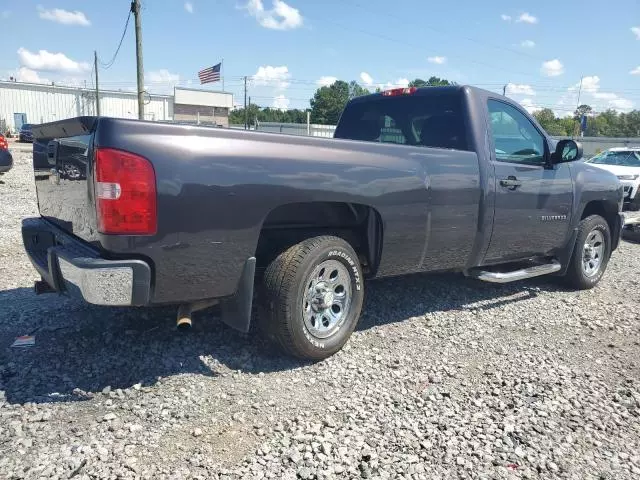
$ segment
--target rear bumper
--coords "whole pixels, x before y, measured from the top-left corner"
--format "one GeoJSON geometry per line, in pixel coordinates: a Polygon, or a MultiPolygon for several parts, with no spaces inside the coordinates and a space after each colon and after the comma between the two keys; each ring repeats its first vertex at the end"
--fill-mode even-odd
{"type": "Polygon", "coordinates": [[[110,260],[101,257],[98,251],[80,241],[41,218],[29,218],[22,221],[23,245],[32,264],[49,286],[58,292],[82,299],[91,304],[114,306],[137,306],[148,305],[150,301],[151,279],[151,268],[146,262],[137,259],[119,260],[110,260]]]}

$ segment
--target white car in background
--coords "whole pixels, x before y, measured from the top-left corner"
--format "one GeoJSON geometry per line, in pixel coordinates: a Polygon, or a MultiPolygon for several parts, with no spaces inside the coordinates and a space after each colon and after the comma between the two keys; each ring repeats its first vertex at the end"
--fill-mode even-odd
{"type": "Polygon", "coordinates": [[[607,150],[585,161],[593,166],[607,170],[617,176],[623,186],[624,192],[624,205],[623,209],[636,211],[640,209],[640,147],[615,147],[607,150]]]}

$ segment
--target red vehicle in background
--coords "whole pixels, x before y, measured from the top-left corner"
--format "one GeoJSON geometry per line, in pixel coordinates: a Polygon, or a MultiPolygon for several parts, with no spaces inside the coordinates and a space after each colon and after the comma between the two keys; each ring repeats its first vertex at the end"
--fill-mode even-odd
{"type": "Polygon", "coordinates": [[[5,137],[0,133],[0,175],[1,175],[7,172],[12,168],[13,164],[13,159],[11,154],[8,148],[8,143],[5,137]]]}

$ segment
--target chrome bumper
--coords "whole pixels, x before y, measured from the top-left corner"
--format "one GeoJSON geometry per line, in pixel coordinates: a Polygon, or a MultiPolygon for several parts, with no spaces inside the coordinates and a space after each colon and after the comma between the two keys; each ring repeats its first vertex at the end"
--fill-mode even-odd
{"type": "Polygon", "coordinates": [[[77,298],[81,298],[91,304],[111,306],[140,306],[149,304],[151,271],[149,265],[141,260],[110,260],[102,258],[96,250],[64,232],[43,219],[24,219],[22,225],[23,243],[29,258],[46,283],[54,290],[77,298]]]}

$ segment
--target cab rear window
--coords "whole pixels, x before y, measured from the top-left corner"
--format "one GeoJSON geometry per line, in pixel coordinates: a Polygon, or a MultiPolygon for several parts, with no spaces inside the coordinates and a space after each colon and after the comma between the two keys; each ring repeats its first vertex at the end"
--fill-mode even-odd
{"type": "Polygon", "coordinates": [[[390,96],[378,96],[362,101],[356,101],[347,105],[334,134],[334,138],[438,148],[470,150],[466,132],[462,102],[462,96],[457,92],[443,94],[390,96]]]}

